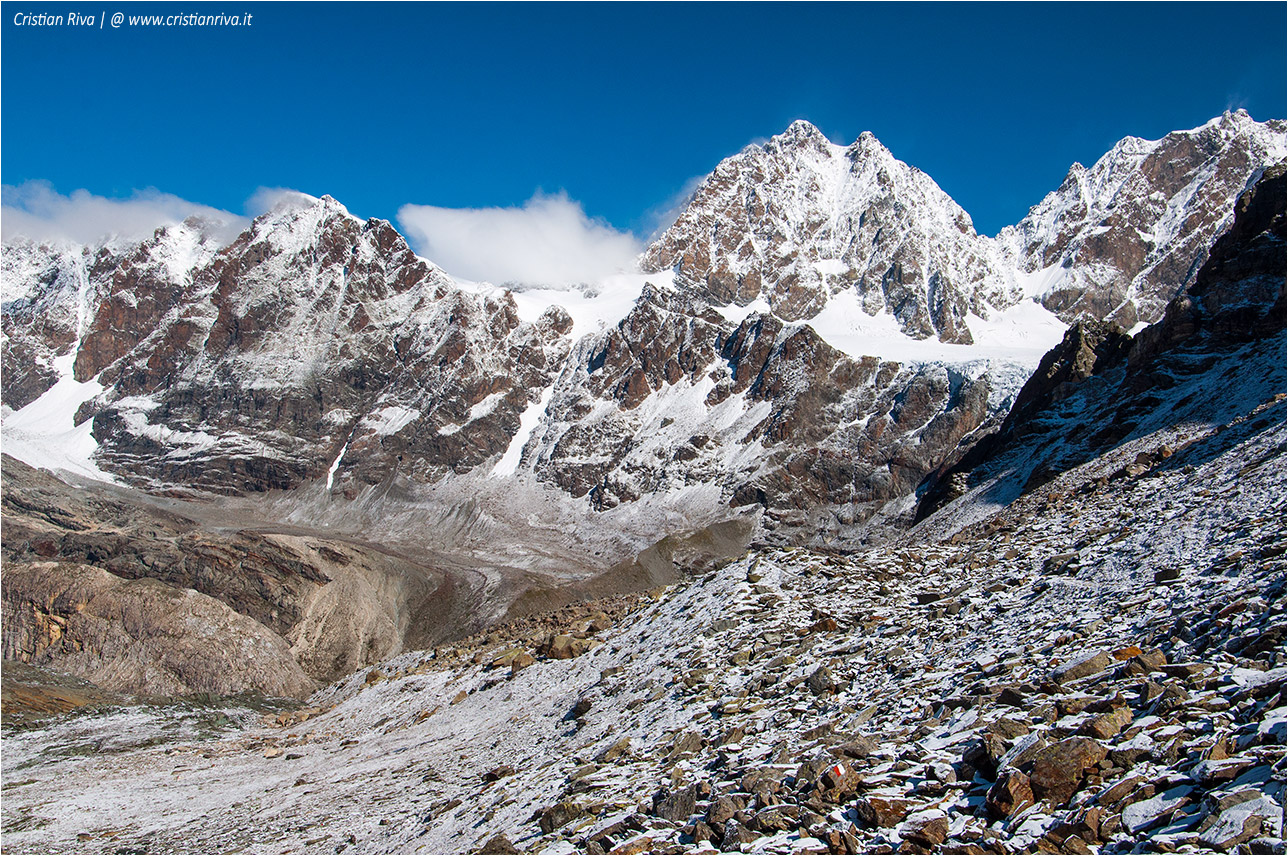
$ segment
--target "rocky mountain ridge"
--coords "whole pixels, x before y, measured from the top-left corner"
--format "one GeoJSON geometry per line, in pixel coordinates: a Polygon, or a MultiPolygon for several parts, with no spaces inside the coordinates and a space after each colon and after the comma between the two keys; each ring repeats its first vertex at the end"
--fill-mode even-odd
{"type": "Polygon", "coordinates": [[[1285,125],[1279,121],[1258,123],[1239,110],[1192,130],[1175,132],[1155,142],[1126,137],[1089,169],[1075,163],[1062,185],[994,240],[975,233],[971,220],[926,174],[895,159],[870,133],[846,148],[831,143],[808,122],[796,122],[787,132],[726,160],[701,184],[678,219],[644,254],[646,270],[673,269],[678,280],[720,305],[745,305],[762,298],[774,314],[788,321],[815,319],[837,295],[854,290],[866,315],[891,314],[907,336],[971,343],[969,317],[986,318],[1031,297],[1064,320],[1113,320],[1128,328],[1158,319],[1165,304],[1192,281],[1210,245],[1227,224],[1234,199],[1269,166],[1285,158],[1285,125]]]}
{"type": "Polygon", "coordinates": [[[1285,791],[1285,219],[1285,170],[1271,167],[1231,204],[1233,220],[1161,320],[1132,337],[1112,321],[1077,321],[1031,376],[996,361],[902,363],[840,352],[810,328],[764,313],[740,316],[671,284],[645,288],[625,319],[575,343],[559,310],[525,321],[510,294],[463,289],[411,252],[387,223],[355,221],[333,199],[271,212],[226,249],[205,253],[196,223],[159,234],[108,280],[26,258],[44,286],[15,301],[5,324],[51,311],[45,353],[59,378],[37,403],[70,391],[101,442],[98,460],[156,489],[196,475],[202,503],[96,484],[70,485],[6,457],[3,476],[4,655],[31,665],[4,669],[3,826],[7,848],[74,852],[168,851],[714,853],[1267,851],[1283,847],[1285,791]],[[917,497],[919,523],[867,540],[861,517],[894,513],[910,524],[917,497]],[[375,520],[363,542],[325,531],[330,519],[375,520]],[[56,680],[36,691],[33,664],[74,672],[99,686],[56,680]],[[303,697],[304,704],[210,697],[246,691],[303,697]],[[122,352],[120,333],[159,316],[140,345],[122,352]],[[825,551],[786,546],[804,531],[829,540],[825,551]],[[164,262],[185,246],[195,266],[169,274],[164,262]],[[130,701],[102,689],[185,698],[130,701]],[[554,610],[575,597],[631,593],[554,610]],[[469,546],[455,558],[431,552],[446,543],[469,546]]]}
{"type": "Polygon", "coordinates": [[[324,486],[350,498],[390,482],[427,483],[495,464],[507,452],[515,470],[603,508],[705,484],[717,506],[757,505],[825,540],[872,516],[942,462],[960,439],[997,420],[1031,367],[1014,361],[894,363],[835,354],[808,332],[792,332],[781,324],[817,314],[839,290],[855,289],[859,316],[892,314],[907,335],[970,343],[972,321],[1024,299],[1026,268],[1065,270],[1074,289],[1090,295],[1108,257],[1086,248],[1119,242],[1135,221],[1104,219],[1109,208],[1153,217],[1152,277],[1174,270],[1159,259],[1193,255],[1228,218],[1226,203],[1282,146],[1282,128],[1235,113],[1153,144],[1127,139],[1090,170],[1079,169],[1017,227],[994,241],[975,234],[968,218],[927,176],[895,160],[870,134],[841,149],[806,123],[720,164],[676,223],[645,255],[646,267],[674,266],[676,282],[647,288],[628,317],[588,342],[572,342],[569,317],[558,307],[525,322],[506,292],[472,293],[414,254],[389,223],[354,219],[334,200],[282,207],[260,218],[230,246],[217,250],[196,221],[166,228],[138,246],[74,250],[18,243],[5,245],[4,404],[19,410],[58,380],[57,359],[71,356],[74,381],[99,383],[74,418],[92,421],[98,466],[143,487],[227,493],[324,486]],[[682,399],[703,402],[678,424],[640,418],[682,399]],[[763,297],[767,313],[760,321],[730,310],[763,297]]]}
{"type": "Polygon", "coordinates": [[[924,517],[975,482],[996,478],[996,471],[1013,468],[1014,485],[1029,489],[1142,431],[1174,424],[1223,421],[1250,399],[1264,401],[1283,390],[1285,308],[1285,208],[1288,204],[1284,166],[1273,167],[1236,202],[1234,224],[1214,245],[1190,288],[1169,303],[1162,320],[1131,338],[1113,323],[1081,322],[1071,327],[1060,347],[1050,351],[1021,391],[1001,428],[964,454],[963,459],[928,480],[917,516],[924,517]],[[1213,382],[1218,365],[1222,368],[1221,381],[1213,382]],[[1084,426],[1075,433],[1070,425],[1084,426]]]}

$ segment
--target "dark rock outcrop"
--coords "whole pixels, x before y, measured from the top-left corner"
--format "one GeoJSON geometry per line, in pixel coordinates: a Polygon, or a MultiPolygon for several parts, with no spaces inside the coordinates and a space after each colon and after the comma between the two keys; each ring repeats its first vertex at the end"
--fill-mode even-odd
{"type": "MultiPolygon", "coordinates": [[[[1006,465],[1003,458],[1026,455],[1027,477],[1022,486],[1025,491],[1153,426],[1160,427],[1193,411],[1191,418],[1212,419],[1211,409],[1226,406],[1238,408],[1237,400],[1205,399],[1211,392],[1176,393],[1176,389],[1190,382],[1203,386],[1213,367],[1226,362],[1225,382],[1253,400],[1265,400],[1284,389],[1285,271],[1285,169],[1281,166],[1270,169],[1237,201],[1233,225],[1215,244],[1191,287],[1169,304],[1162,320],[1129,339],[1112,325],[1077,324],[1068,331],[1063,342],[1044,357],[1038,371],[1024,387],[999,431],[980,440],[957,461],[933,473],[924,484],[916,518],[921,521],[1006,465]]],[[[1143,470],[1159,462],[1153,458],[1133,464],[1143,470]]]]}

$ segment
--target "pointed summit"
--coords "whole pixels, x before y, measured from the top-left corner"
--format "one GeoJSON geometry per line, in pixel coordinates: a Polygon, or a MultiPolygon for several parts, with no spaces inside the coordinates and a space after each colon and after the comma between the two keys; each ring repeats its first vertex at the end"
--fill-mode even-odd
{"type": "Polygon", "coordinates": [[[1006,287],[999,276],[990,276],[989,248],[975,233],[968,217],[929,177],[899,161],[869,132],[848,147],[832,144],[813,124],[799,120],[763,147],[751,148],[721,162],[695,194],[688,208],[644,256],[646,270],[674,269],[678,279],[716,305],[746,305],[759,298],[768,302],[774,315],[789,322],[816,318],[839,293],[853,291],[867,316],[890,313],[905,334],[916,339],[935,338],[958,344],[972,341],[965,320],[967,313],[988,314],[981,291],[1000,295],[1006,287]]]}
{"type": "Polygon", "coordinates": [[[799,119],[792,122],[781,136],[790,139],[827,140],[825,136],[815,125],[808,121],[803,119],[799,119]]]}

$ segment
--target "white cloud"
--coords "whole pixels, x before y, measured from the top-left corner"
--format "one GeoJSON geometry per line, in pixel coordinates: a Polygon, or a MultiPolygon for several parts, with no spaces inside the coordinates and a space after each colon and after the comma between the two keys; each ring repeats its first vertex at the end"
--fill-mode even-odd
{"type": "Polygon", "coordinates": [[[16,186],[5,185],[0,190],[0,238],[6,241],[19,236],[39,241],[69,241],[90,245],[108,237],[136,241],[149,237],[158,227],[179,223],[191,216],[200,217],[210,225],[210,233],[222,242],[229,242],[249,223],[246,218],[153,189],[135,191],[131,197],[114,199],[95,195],[84,189],[75,190],[69,195],[60,194],[47,181],[29,181],[16,186]]]}
{"type": "Polygon", "coordinates": [[[613,274],[635,270],[642,244],[631,234],[618,231],[606,223],[588,217],[579,203],[563,195],[537,194],[520,208],[453,209],[409,204],[399,209],[398,220],[416,251],[458,278],[511,286],[534,285],[568,286],[595,282],[613,274]]]}
{"type": "Polygon", "coordinates": [[[275,209],[281,205],[309,206],[317,202],[317,198],[297,190],[279,187],[260,187],[245,203],[244,210],[250,217],[256,217],[275,209]]]}

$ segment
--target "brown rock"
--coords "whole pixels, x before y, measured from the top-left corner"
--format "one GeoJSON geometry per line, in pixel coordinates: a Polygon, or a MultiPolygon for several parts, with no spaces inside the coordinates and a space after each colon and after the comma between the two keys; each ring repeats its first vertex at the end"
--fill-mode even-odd
{"type": "Polygon", "coordinates": [[[632,753],[630,738],[621,738],[601,752],[595,759],[597,762],[602,763],[610,762],[624,756],[628,756],[632,753]]]}
{"type": "Polygon", "coordinates": [[[807,684],[810,690],[816,695],[832,694],[840,688],[840,683],[830,669],[825,666],[821,666],[807,678],[807,684]]]}
{"type": "Polygon", "coordinates": [[[855,794],[861,782],[861,778],[851,765],[842,761],[826,767],[820,773],[816,782],[816,791],[820,798],[826,802],[835,805],[846,801],[855,794]]]}
{"type": "Polygon", "coordinates": [[[1082,733],[1087,736],[1101,740],[1107,740],[1119,734],[1133,719],[1133,711],[1125,705],[1115,707],[1109,712],[1098,715],[1083,726],[1082,733]]]}
{"type": "Polygon", "coordinates": [[[654,844],[654,838],[645,835],[644,834],[619,845],[609,852],[612,854],[638,854],[650,852],[654,844]]]}
{"type": "Polygon", "coordinates": [[[1069,683],[1093,675],[1109,667],[1114,661],[1110,654],[1103,651],[1096,651],[1084,655],[1066,663],[1055,669],[1051,674],[1051,679],[1060,684],[1069,683]]]}
{"type": "Polygon", "coordinates": [[[718,846],[720,842],[720,834],[715,827],[704,821],[698,821],[694,824],[692,836],[695,843],[707,843],[718,846]]]}
{"type": "Polygon", "coordinates": [[[761,836],[736,819],[731,818],[724,825],[721,843],[721,850],[725,852],[738,852],[743,844],[751,843],[761,836]]]}
{"type": "Polygon", "coordinates": [[[685,822],[695,813],[697,795],[695,786],[690,786],[673,791],[662,790],[653,797],[653,812],[655,816],[674,822],[685,822]]]}
{"type": "Polygon", "coordinates": [[[506,835],[499,833],[490,838],[474,852],[478,854],[497,854],[497,856],[509,856],[509,854],[518,854],[520,852],[506,835]]]}
{"type": "Polygon", "coordinates": [[[1114,806],[1128,796],[1136,787],[1144,782],[1144,777],[1137,775],[1130,775],[1103,791],[1098,797],[1098,802],[1101,806],[1110,807],[1114,806]]]}
{"type": "Polygon", "coordinates": [[[718,830],[742,808],[728,796],[720,796],[710,803],[706,816],[707,823],[718,830]]]}
{"type": "Polygon", "coordinates": [[[748,826],[754,830],[767,834],[794,829],[799,826],[798,815],[799,809],[795,806],[787,805],[768,807],[757,813],[752,819],[748,826]]]}
{"type": "Polygon", "coordinates": [[[947,817],[942,815],[922,820],[910,822],[902,831],[905,840],[912,841],[924,847],[935,848],[943,844],[947,839],[950,827],[947,817]]]}
{"type": "Polygon", "coordinates": [[[872,739],[865,737],[859,737],[834,747],[830,750],[833,754],[857,760],[867,757],[878,748],[878,744],[872,739]]]}
{"type": "Polygon", "coordinates": [[[1036,798],[1050,801],[1057,806],[1067,802],[1079,788],[1087,772],[1096,767],[1108,754],[1106,749],[1096,741],[1085,737],[1070,737],[1046,748],[1035,757],[1033,770],[1030,774],[1030,784],[1036,798]]]}
{"type": "Polygon", "coordinates": [[[547,834],[565,825],[583,814],[583,809],[577,803],[570,801],[563,801],[543,810],[539,817],[539,826],[542,831],[547,834]]]}
{"type": "Polygon", "coordinates": [[[912,801],[899,797],[872,794],[860,798],[855,806],[858,816],[869,826],[881,828],[892,828],[902,822],[915,805],[912,801]]]}
{"type": "Polygon", "coordinates": [[[989,790],[985,799],[985,806],[991,816],[998,819],[1005,819],[1034,804],[1034,795],[1028,776],[1016,769],[1012,768],[1002,772],[997,781],[989,790]]]}

